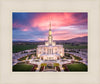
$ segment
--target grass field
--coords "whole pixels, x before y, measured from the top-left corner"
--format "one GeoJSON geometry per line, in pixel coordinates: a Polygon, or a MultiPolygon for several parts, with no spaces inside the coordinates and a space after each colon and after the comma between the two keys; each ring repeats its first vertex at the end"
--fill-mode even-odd
{"type": "Polygon", "coordinates": [[[77,56],[73,56],[75,60],[79,60],[78,61],[82,60],[82,58],[77,56]]]}
{"type": "Polygon", "coordinates": [[[17,64],[13,66],[13,71],[31,71],[33,66],[33,65],[26,64],[22,63],[23,64],[17,64]]]}
{"type": "Polygon", "coordinates": [[[25,59],[29,56],[25,56],[23,57],[17,60],[20,60],[18,61],[27,60],[25,59]]]}
{"type": "Polygon", "coordinates": [[[80,63],[76,63],[72,64],[68,64],[67,66],[70,72],[71,71],[87,71],[87,65],[80,63]]]}
{"type": "Polygon", "coordinates": [[[64,44],[64,48],[73,49],[87,49],[87,45],[82,45],[74,46],[76,45],[73,46],[69,44],[64,44]]]}
{"type": "Polygon", "coordinates": [[[30,55],[29,55],[28,59],[31,59],[32,58],[32,54],[30,55]]]}
{"type": "Polygon", "coordinates": [[[19,52],[25,50],[30,49],[37,48],[37,45],[13,45],[13,53],[19,52]]]}
{"type": "MultiPolygon", "coordinates": [[[[37,48],[37,45],[13,45],[13,53],[19,52],[25,50],[30,49],[37,48]]],[[[73,46],[69,44],[64,44],[64,48],[75,49],[87,49],[87,45],[85,45],[73,46]]]]}

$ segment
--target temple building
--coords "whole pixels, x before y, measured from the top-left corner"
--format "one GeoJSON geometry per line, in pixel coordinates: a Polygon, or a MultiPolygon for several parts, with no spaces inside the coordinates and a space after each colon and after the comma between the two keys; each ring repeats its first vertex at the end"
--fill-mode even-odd
{"type": "Polygon", "coordinates": [[[45,42],[45,45],[38,45],[37,49],[37,53],[36,51],[38,58],[39,56],[41,60],[58,60],[62,57],[64,56],[64,50],[63,45],[56,45],[56,42],[53,41],[53,38],[51,28],[51,22],[50,24],[49,31],[48,40],[49,41],[45,42]]]}

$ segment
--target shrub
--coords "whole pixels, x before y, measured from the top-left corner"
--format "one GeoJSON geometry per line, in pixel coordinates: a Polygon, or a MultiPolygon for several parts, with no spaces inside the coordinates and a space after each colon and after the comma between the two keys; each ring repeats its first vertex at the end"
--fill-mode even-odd
{"type": "Polygon", "coordinates": [[[33,65],[32,71],[36,71],[36,70],[38,66],[39,65],[34,64],[34,67],[33,65]]]}
{"type": "Polygon", "coordinates": [[[41,66],[40,70],[38,71],[43,71],[44,70],[44,66],[41,66]]]}
{"type": "Polygon", "coordinates": [[[63,64],[62,66],[64,69],[64,71],[69,71],[66,64],[63,64]]]}
{"type": "Polygon", "coordinates": [[[59,71],[61,71],[59,67],[57,66],[56,65],[56,70],[59,71]]]}

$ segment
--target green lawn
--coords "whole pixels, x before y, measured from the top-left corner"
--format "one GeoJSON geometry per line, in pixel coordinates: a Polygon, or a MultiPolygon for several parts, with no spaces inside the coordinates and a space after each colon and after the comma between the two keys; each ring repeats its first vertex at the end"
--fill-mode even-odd
{"type": "Polygon", "coordinates": [[[24,64],[17,64],[13,66],[13,71],[31,71],[33,66],[34,65],[24,64]]]}
{"type": "Polygon", "coordinates": [[[69,55],[71,54],[65,53],[65,56],[63,56],[67,59],[71,59],[73,58],[69,55]]]}
{"type": "Polygon", "coordinates": [[[13,45],[13,53],[14,53],[22,51],[29,49],[37,48],[37,45],[13,45]]]}
{"type": "Polygon", "coordinates": [[[18,61],[27,60],[25,59],[29,56],[24,56],[26,57],[23,57],[17,60],[20,60],[18,61]]]}
{"type": "Polygon", "coordinates": [[[78,61],[82,60],[82,58],[77,56],[73,56],[75,60],[79,60],[78,61]]]}
{"type": "Polygon", "coordinates": [[[19,62],[21,63],[17,63],[17,65],[20,64],[25,64],[25,62],[19,62]]]}
{"type": "Polygon", "coordinates": [[[31,59],[32,58],[32,54],[30,55],[29,55],[28,59],[31,59]]]}
{"type": "Polygon", "coordinates": [[[87,49],[87,45],[83,45],[75,46],[76,45],[73,46],[69,44],[64,44],[64,48],[73,49],[87,49]]]}
{"type": "Polygon", "coordinates": [[[68,64],[67,66],[70,72],[71,71],[87,71],[87,65],[80,63],[75,63],[71,64],[68,64]]]}

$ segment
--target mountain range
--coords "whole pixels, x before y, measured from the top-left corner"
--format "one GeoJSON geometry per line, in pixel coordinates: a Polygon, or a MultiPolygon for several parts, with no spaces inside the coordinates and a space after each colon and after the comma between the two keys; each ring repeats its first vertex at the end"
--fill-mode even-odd
{"type": "MultiPolygon", "coordinates": [[[[69,43],[78,42],[87,42],[88,38],[87,36],[83,36],[85,37],[80,37],[74,38],[67,40],[54,40],[57,42],[71,42],[69,43]]],[[[40,41],[30,40],[28,41],[12,41],[15,42],[45,42],[45,39],[44,41],[40,41]]]]}
{"type": "Polygon", "coordinates": [[[88,41],[88,37],[86,36],[82,37],[80,37],[67,40],[65,41],[68,42],[87,42],[88,41]]]}

